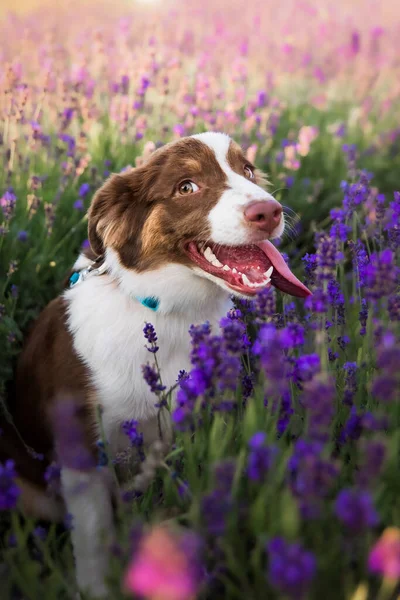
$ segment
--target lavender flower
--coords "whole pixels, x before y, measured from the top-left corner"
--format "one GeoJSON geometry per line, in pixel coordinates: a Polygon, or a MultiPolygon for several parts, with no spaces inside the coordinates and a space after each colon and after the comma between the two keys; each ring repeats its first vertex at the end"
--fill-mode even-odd
{"type": "Polygon", "coordinates": [[[144,336],[146,340],[150,343],[150,347],[146,346],[147,350],[150,352],[155,354],[159,349],[157,345],[157,336],[154,327],[151,323],[146,322],[145,326],[143,330],[144,336]]]}
{"type": "Polygon", "coordinates": [[[366,328],[368,317],[368,307],[367,303],[365,299],[362,299],[361,304],[361,309],[359,312],[359,320],[361,327],[360,331],[360,335],[363,336],[366,334],[366,328]]]}
{"type": "Polygon", "coordinates": [[[323,442],[328,441],[330,430],[335,412],[335,405],[334,401],[335,395],[335,386],[333,382],[334,381],[316,378],[304,384],[304,389],[301,400],[307,411],[308,424],[307,433],[309,439],[323,442]]]}
{"type": "Polygon", "coordinates": [[[400,321],[400,294],[398,293],[390,296],[389,295],[388,302],[388,306],[387,304],[388,309],[389,317],[391,321],[400,321]]]}
{"type": "Polygon", "coordinates": [[[306,254],[302,259],[305,264],[305,272],[306,276],[305,283],[308,285],[313,285],[316,280],[316,270],[318,265],[317,254],[306,254]]]}
{"type": "Polygon", "coordinates": [[[343,366],[345,373],[345,386],[343,399],[343,403],[349,406],[352,406],[354,396],[357,391],[357,363],[351,362],[346,362],[343,366]]]}
{"type": "Polygon", "coordinates": [[[158,372],[149,364],[142,366],[142,371],[143,377],[150,388],[152,392],[158,395],[167,388],[160,383],[160,376],[158,372]]]}
{"type": "Polygon", "coordinates": [[[373,504],[370,494],[366,491],[348,488],[344,488],[339,493],[335,503],[335,512],[339,520],[350,533],[355,534],[359,534],[371,527],[377,525],[379,519],[373,504]]]}
{"type": "Polygon", "coordinates": [[[248,477],[253,481],[261,482],[271,468],[275,459],[278,449],[274,446],[270,446],[266,445],[266,434],[263,432],[258,432],[250,439],[249,444],[250,451],[248,459],[247,470],[248,477]]]}
{"type": "Polygon", "coordinates": [[[3,217],[6,222],[11,220],[14,214],[16,205],[16,196],[12,188],[9,188],[3,195],[0,199],[0,209],[2,212],[3,217]]]}
{"type": "Polygon", "coordinates": [[[15,481],[17,474],[15,468],[15,462],[12,460],[7,460],[4,464],[0,462],[0,510],[10,510],[16,507],[17,501],[21,492],[15,481]]]}
{"type": "Polygon", "coordinates": [[[399,277],[399,270],[395,262],[395,255],[390,249],[386,249],[379,254],[375,253],[371,255],[369,264],[365,267],[363,284],[365,288],[365,295],[367,299],[378,300],[395,292],[399,277]]]}
{"type": "Polygon", "coordinates": [[[326,500],[330,495],[336,482],[339,471],[337,465],[332,462],[322,457],[323,444],[318,441],[312,441],[298,440],[294,447],[293,453],[288,463],[288,476],[289,484],[294,495],[298,499],[300,511],[303,517],[307,519],[314,519],[319,518],[326,500]]]}
{"type": "Polygon", "coordinates": [[[383,470],[385,461],[387,454],[386,444],[381,440],[378,439],[360,440],[359,449],[361,457],[360,465],[356,477],[358,483],[360,487],[370,487],[374,486],[383,470]]]}
{"type": "Polygon", "coordinates": [[[89,448],[85,438],[84,422],[85,412],[85,405],[77,398],[65,395],[58,398],[53,409],[52,417],[55,437],[55,442],[57,455],[60,465],[72,469],[82,471],[86,471],[95,467],[96,463],[94,455],[89,448]]]}
{"type": "Polygon", "coordinates": [[[390,248],[394,251],[400,247],[400,192],[396,191],[398,192],[394,192],[394,200],[389,204],[388,213],[387,211],[388,219],[385,228],[388,234],[390,248]]]}
{"type": "Polygon", "coordinates": [[[129,439],[131,446],[137,449],[140,457],[142,461],[146,458],[143,451],[143,434],[137,430],[139,425],[138,421],[132,420],[127,420],[122,425],[122,431],[129,439]]]}
{"type": "Polygon", "coordinates": [[[275,537],[267,544],[268,562],[268,579],[271,585],[280,593],[294,600],[305,598],[316,573],[316,560],[313,554],[305,549],[298,543],[289,543],[281,537],[275,537]]]}

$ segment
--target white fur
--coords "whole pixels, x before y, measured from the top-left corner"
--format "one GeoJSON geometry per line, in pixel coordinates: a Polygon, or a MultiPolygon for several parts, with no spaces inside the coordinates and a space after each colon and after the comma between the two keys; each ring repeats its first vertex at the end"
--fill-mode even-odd
{"type": "MultiPolygon", "coordinates": [[[[211,240],[215,243],[237,245],[260,241],[260,237],[253,239],[254,234],[244,222],[244,209],[249,202],[260,201],[265,201],[273,199],[271,195],[250,180],[232,170],[227,160],[227,156],[231,138],[223,133],[207,132],[191,136],[201,141],[214,151],[217,160],[227,177],[229,189],[223,193],[215,207],[210,211],[209,218],[211,229],[211,240]]],[[[280,237],[284,230],[284,219],[283,214],[280,224],[271,234],[270,239],[280,237]]]]}
{"type": "Polygon", "coordinates": [[[90,369],[98,398],[104,409],[102,417],[106,435],[113,452],[122,451],[120,434],[122,422],[129,419],[136,419],[143,423],[155,416],[157,399],[142,377],[141,366],[152,361],[152,354],[147,351],[143,330],[146,320],[153,324],[157,333],[160,347],[158,357],[163,383],[168,387],[174,385],[180,369],[189,369],[190,338],[188,333],[191,323],[201,323],[209,320],[215,328],[219,319],[226,313],[230,305],[229,294],[194,273],[187,267],[172,264],[151,272],[139,274],[122,267],[115,252],[109,249],[105,256],[111,274],[90,277],[85,281],[66,291],[65,297],[68,302],[68,325],[73,337],[75,350],[90,369]],[[159,309],[155,313],[142,305],[135,297],[154,296],[160,299],[159,309]]]}
{"type": "Polygon", "coordinates": [[[104,582],[109,566],[109,547],[113,539],[113,520],[110,489],[105,471],[94,469],[88,472],[82,472],[70,469],[63,468],[61,475],[63,494],[67,509],[72,518],[72,529],[71,534],[76,565],[76,578],[78,586],[82,591],[89,591],[92,597],[107,597],[107,590],[104,582]]]}

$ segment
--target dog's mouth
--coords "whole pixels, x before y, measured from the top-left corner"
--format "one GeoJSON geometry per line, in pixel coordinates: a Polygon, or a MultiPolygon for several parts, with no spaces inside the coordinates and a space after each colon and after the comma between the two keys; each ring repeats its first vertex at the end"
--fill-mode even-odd
{"type": "Polygon", "coordinates": [[[202,243],[190,242],[185,250],[193,262],[203,270],[225,281],[229,288],[244,295],[253,296],[259,291],[272,285],[284,292],[296,297],[306,297],[311,294],[310,290],[296,278],[287,265],[283,257],[272,243],[267,240],[256,244],[237,246],[227,246],[210,243],[206,244],[202,243]]]}

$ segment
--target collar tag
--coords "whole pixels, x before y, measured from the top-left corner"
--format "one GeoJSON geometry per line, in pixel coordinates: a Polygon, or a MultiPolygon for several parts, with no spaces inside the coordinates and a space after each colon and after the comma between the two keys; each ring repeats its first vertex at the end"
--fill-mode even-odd
{"type": "Polygon", "coordinates": [[[137,297],[136,299],[144,306],[154,311],[157,311],[158,307],[159,307],[160,301],[157,297],[151,296],[152,297],[147,297],[143,298],[137,297]]]}
{"type": "Polygon", "coordinates": [[[71,288],[83,281],[92,275],[101,275],[107,271],[107,266],[104,261],[99,267],[95,268],[95,265],[99,262],[99,258],[87,267],[79,271],[74,271],[71,275],[69,279],[69,288],[71,288]]]}

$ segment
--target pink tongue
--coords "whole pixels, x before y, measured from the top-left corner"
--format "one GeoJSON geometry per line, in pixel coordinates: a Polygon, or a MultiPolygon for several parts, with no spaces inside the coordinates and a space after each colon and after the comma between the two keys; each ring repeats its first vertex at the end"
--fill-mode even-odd
{"type": "Polygon", "coordinates": [[[291,295],[299,297],[307,297],[313,293],[293,275],[279,251],[276,248],[270,241],[267,240],[257,244],[257,245],[266,255],[271,262],[274,269],[271,277],[271,281],[273,285],[282,291],[291,295]]]}

